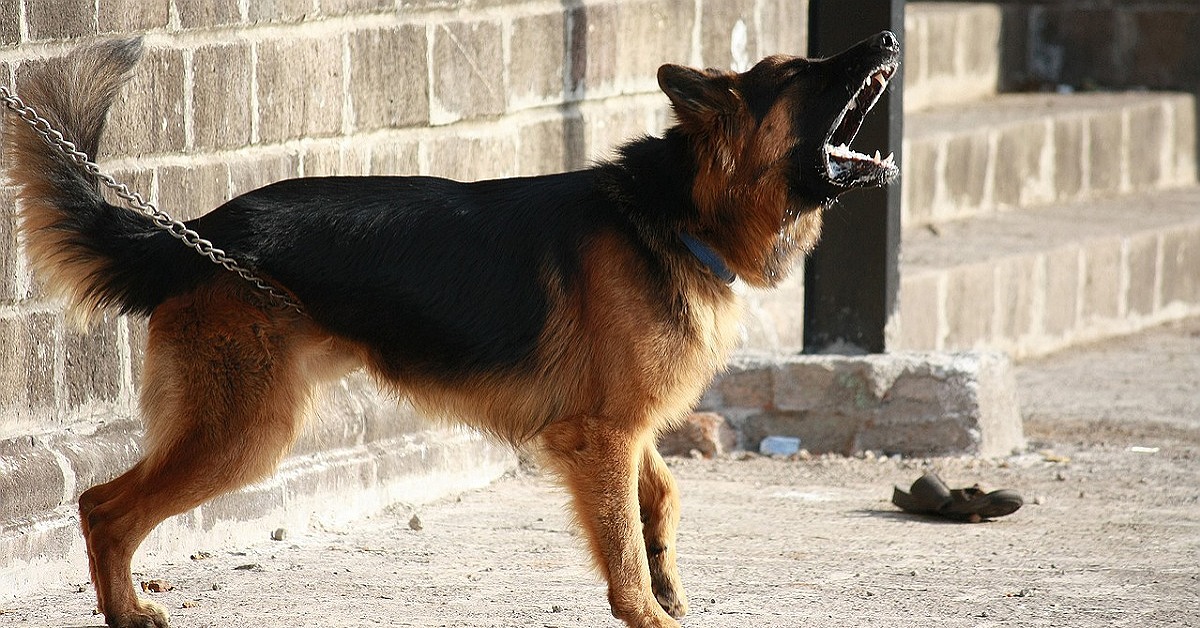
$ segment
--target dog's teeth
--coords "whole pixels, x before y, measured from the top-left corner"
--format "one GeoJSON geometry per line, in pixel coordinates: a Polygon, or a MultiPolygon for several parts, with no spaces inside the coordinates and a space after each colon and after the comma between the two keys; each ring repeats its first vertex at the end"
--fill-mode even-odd
{"type": "Polygon", "coordinates": [[[847,106],[845,110],[848,111],[853,111],[857,108],[857,103],[856,98],[852,98],[847,106]]]}
{"type": "Polygon", "coordinates": [[[880,151],[876,150],[873,156],[874,160],[878,162],[879,161],[881,161],[881,156],[880,151]]]}

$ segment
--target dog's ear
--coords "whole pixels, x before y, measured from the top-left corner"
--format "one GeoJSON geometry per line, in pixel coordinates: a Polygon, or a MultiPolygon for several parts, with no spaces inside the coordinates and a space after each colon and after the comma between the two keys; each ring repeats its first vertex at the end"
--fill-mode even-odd
{"type": "Polygon", "coordinates": [[[740,98],[734,88],[734,74],[710,70],[703,71],[672,64],[665,64],[659,68],[657,76],[660,87],[671,101],[677,116],[684,122],[705,123],[718,116],[736,111],[740,98]]]}

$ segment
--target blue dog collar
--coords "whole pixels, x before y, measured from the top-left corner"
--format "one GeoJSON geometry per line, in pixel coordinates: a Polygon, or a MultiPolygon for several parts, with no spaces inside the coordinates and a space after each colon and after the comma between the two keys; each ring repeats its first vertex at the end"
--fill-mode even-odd
{"type": "Polygon", "coordinates": [[[696,258],[703,264],[716,276],[721,279],[727,284],[732,284],[736,278],[736,274],[730,270],[718,253],[702,242],[686,233],[680,232],[679,237],[696,258]]]}

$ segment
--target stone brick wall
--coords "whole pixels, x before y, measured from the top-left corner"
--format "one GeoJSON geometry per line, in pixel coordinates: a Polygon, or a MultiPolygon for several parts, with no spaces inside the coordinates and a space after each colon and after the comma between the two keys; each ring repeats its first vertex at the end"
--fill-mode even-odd
{"type": "MultiPolygon", "coordinates": [[[[633,135],[660,130],[668,121],[665,98],[656,90],[655,71],[662,62],[737,68],[773,52],[803,53],[808,3],[789,0],[119,0],[0,0],[0,82],[17,85],[37,62],[98,38],[143,33],[148,53],[112,111],[101,163],[177,218],[193,217],[242,192],[282,178],[326,174],[424,174],[466,179],[542,173],[580,167],[633,135]]],[[[63,555],[79,560],[72,503],[82,489],[117,474],[137,456],[136,401],[145,324],[119,317],[102,318],[86,335],[74,332],[59,302],[48,298],[24,261],[16,235],[12,188],[0,186],[0,539],[0,591],[20,592],[36,585],[28,565],[39,564],[38,578],[55,576],[44,564],[63,555]]],[[[432,428],[377,397],[360,378],[336,386],[279,479],[213,505],[178,523],[172,539],[233,521],[282,516],[298,522],[334,502],[343,516],[353,510],[320,496],[355,490],[377,497],[364,508],[392,499],[414,500],[402,480],[438,474],[488,478],[510,460],[479,439],[432,428]]],[[[163,536],[149,543],[164,548],[172,542],[163,536]]]]}
{"type": "Polygon", "coordinates": [[[1194,43],[1200,35],[1200,5],[1192,0],[998,0],[1004,9],[1005,64],[1002,78],[1007,87],[1017,89],[1063,85],[1090,89],[1101,88],[1144,87],[1154,89],[1200,90],[1200,51],[1194,43]]]}

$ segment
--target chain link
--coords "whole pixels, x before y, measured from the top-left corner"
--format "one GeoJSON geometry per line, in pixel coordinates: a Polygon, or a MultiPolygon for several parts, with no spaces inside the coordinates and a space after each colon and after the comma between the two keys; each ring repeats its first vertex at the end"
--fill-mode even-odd
{"type": "Polygon", "coordinates": [[[268,295],[278,303],[303,314],[304,310],[298,302],[276,288],[181,222],[168,215],[104,171],[44,118],[7,87],[0,85],[0,98],[5,106],[17,115],[50,144],[83,170],[96,178],[129,206],[149,218],[154,225],[216,264],[234,273],[268,295]]]}

